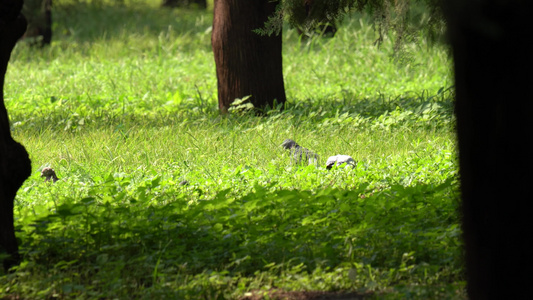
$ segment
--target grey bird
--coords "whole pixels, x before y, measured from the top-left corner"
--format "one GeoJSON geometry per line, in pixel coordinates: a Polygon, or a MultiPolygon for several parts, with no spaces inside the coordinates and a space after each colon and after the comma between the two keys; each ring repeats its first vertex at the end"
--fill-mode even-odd
{"type": "Polygon", "coordinates": [[[341,166],[345,164],[347,164],[345,166],[351,165],[353,169],[354,166],[355,168],[356,163],[354,159],[351,156],[347,155],[343,155],[339,154],[334,156],[329,157],[326,163],[326,167],[329,171],[334,165],[337,166],[341,166]]]}
{"type": "Polygon", "coordinates": [[[318,164],[318,155],[306,148],[302,147],[293,140],[291,139],[287,139],[280,145],[285,149],[290,150],[291,154],[291,162],[294,162],[296,164],[301,164],[306,161],[310,164],[318,164]]]}

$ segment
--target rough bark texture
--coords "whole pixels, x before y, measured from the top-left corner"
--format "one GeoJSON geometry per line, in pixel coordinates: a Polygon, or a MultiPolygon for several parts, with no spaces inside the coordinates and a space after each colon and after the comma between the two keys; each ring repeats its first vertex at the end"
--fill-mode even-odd
{"type": "Polygon", "coordinates": [[[26,28],[26,20],[20,13],[22,1],[10,0],[3,0],[0,5],[0,247],[12,256],[4,261],[4,268],[8,268],[18,262],[19,258],[17,241],[16,241],[13,222],[13,202],[17,191],[25,180],[31,173],[31,164],[27,153],[24,147],[12,139],[10,129],[8,115],[4,104],[3,89],[5,73],[12,49],[17,41],[23,34],[26,28]]]}
{"type": "Polygon", "coordinates": [[[466,249],[467,285],[469,297],[473,299],[531,299],[531,291],[527,288],[531,282],[532,252],[529,244],[533,238],[533,203],[530,185],[533,181],[533,145],[530,140],[533,130],[533,90],[531,86],[533,79],[533,44],[531,40],[533,25],[530,18],[532,5],[529,1],[500,1],[482,0],[478,1],[450,0],[445,2],[455,65],[456,101],[462,199],[463,229],[466,249]]]}
{"type": "Polygon", "coordinates": [[[252,1],[234,0],[214,0],[214,15],[212,37],[212,45],[215,59],[218,85],[218,99],[220,112],[225,113],[235,99],[251,95],[250,101],[257,108],[274,107],[274,103],[281,104],[286,101],[282,68],[282,44],[281,35],[262,36],[253,32],[254,29],[263,28],[265,20],[275,12],[276,3],[269,0],[256,0],[252,1]]]}
{"type": "Polygon", "coordinates": [[[42,45],[50,45],[52,37],[52,0],[44,0],[44,11],[45,25],[43,29],[43,32],[42,37],[43,35],[42,45]]]}

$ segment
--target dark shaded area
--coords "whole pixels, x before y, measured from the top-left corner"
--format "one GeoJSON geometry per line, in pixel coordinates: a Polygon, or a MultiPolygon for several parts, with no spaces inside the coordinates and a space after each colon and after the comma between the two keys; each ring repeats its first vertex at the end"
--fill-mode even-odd
{"type": "Polygon", "coordinates": [[[337,27],[333,19],[325,14],[325,11],[321,5],[315,5],[315,1],[311,0],[303,0],[303,7],[306,13],[302,13],[304,17],[300,24],[303,24],[297,29],[300,35],[310,36],[314,34],[318,34],[326,36],[333,37],[337,31],[337,27]]]}
{"type": "Polygon", "coordinates": [[[215,59],[218,85],[218,98],[219,108],[222,113],[226,113],[233,101],[251,95],[251,102],[256,109],[271,108],[286,102],[286,98],[283,79],[282,56],[282,34],[269,36],[256,34],[254,30],[263,27],[265,22],[275,11],[277,3],[268,0],[248,1],[226,0],[214,0],[214,13],[212,37],[212,45],[215,59]]]}
{"type": "Polygon", "coordinates": [[[370,292],[363,293],[347,292],[336,292],[314,291],[284,291],[279,289],[277,290],[272,290],[264,292],[259,291],[254,293],[250,296],[246,296],[239,299],[242,300],[251,300],[274,299],[308,300],[351,300],[368,299],[373,297],[374,293],[370,292]]]}
{"type": "Polygon", "coordinates": [[[299,99],[287,102],[286,107],[289,110],[295,110],[294,114],[299,115],[303,113],[308,113],[309,107],[316,109],[323,110],[329,113],[334,114],[337,109],[340,113],[359,114],[367,118],[375,119],[387,113],[399,109],[403,111],[409,111],[415,114],[420,114],[426,110],[436,110],[436,113],[446,119],[452,119],[454,107],[454,87],[443,88],[443,87],[434,94],[427,91],[420,93],[409,92],[402,95],[388,95],[382,94],[376,97],[368,98],[362,98],[358,95],[349,91],[343,91],[342,97],[333,96],[333,98],[299,99]]]}
{"type": "Polygon", "coordinates": [[[14,231],[13,216],[13,202],[17,191],[25,180],[31,173],[31,166],[28,154],[23,146],[12,139],[11,135],[10,126],[7,111],[4,104],[3,91],[4,79],[12,49],[25,30],[27,24],[25,18],[20,13],[22,6],[22,1],[10,0],[6,0],[0,3],[0,115],[0,246],[11,256],[3,261],[5,270],[19,262],[18,246],[14,231]]]}
{"type": "Polygon", "coordinates": [[[531,291],[526,288],[530,285],[532,264],[530,243],[533,236],[531,188],[533,161],[533,147],[529,139],[533,130],[533,120],[531,116],[533,105],[533,91],[530,87],[533,80],[533,44],[530,40],[533,24],[530,20],[532,4],[528,1],[457,1],[445,1],[451,42],[455,64],[457,126],[458,130],[463,223],[466,257],[468,294],[471,299],[531,299],[531,291]]]}
{"type": "MultiPolygon", "coordinates": [[[[263,188],[232,199],[230,190],[224,190],[193,206],[189,206],[190,195],[201,191],[202,186],[195,183],[179,189],[183,192],[159,193],[170,186],[158,186],[160,181],[147,181],[151,187],[138,194],[117,193],[117,186],[128,186],[131,179],[116,177],[96,184],[89,192],[90,196],[73,203],[60,198],[55,212],[35,220],[29,230],[21,230],[21,250],[27,263],[18,271],[46,270],[62,276],[62,261],[73,262],[67,271],[80,269],[87,270],[88,276],[72,277],[72,284],[94,285],[99,274],[108,272],[125,280],[142,280],[145,288],[155,285],[159,289],[167,289],[153,280],[153,270],[160,260],[158,272],[177,280],[215,270],[229,271],[228,276],[255,277],[257,271],[278,272],[267,267],[265,262],[275,263],[290,272],[292,266],[305,265],[301,272],[313,272],[317,267],[334,269],[349,260],[345,255],[348,247],[352,248],[353,258],[375,268],[399,268],[404,253],[413,251],[417,254],[410,263],[415,266],[409,274],[423,276],[439,276],[440,283],[447,284],[460,280],[460,247],[455,211],[457,203],[452,202],[457,186],[450,180],[441,184],[421,184],[409,187],[393,186],[390,193],[367,193],[366,185],[347,189],[329,189],[313,193],[306,191],[263,188]],[[101,198],[114,197],[114,202],[102,205],[101,198]],[[160,205],[147,206],[147,201],[152,201],[156,196],[160,205]],[[348,232],[353,228],[364,229],[356,235],[348,232]],[[100,264],[99,257],[107,257],[106,263],[100,264]],[[310,222],[301,222],[304,215],[310,222]],[[161,244],[168,245],[161,253],[161,244]],[[418,209],[422,203],[426,208],[418,209]]],[[[207,299],[210,293],[218,290],[187,288],[176,290],[171,284],[165,292],[177,294],[170,299],[207,299]]],[[[313,292],[301,292],[307,297],[328,296],[357,295],[344,292],[337,293],[313,292]]],[[[133,284],[131,298],[142,298],[143,291],[133,284]]],[[[365,283],[362,278],[353,288],[360,289],[365,283]]],[[[58,296],[69,299],[68,291],[58,296]]],[[[98,282],[98,287],[105,287],[106,282],[98,282]]],[[[405,284],[408,278],[404,278],[397,284],[405,284]]],[[[346,279],[344,271],[338,280],[346,279]]],[[[286,295],[298,295],[288,291],[286,295]]]]}
{"type": "Polygon", "coordinates": [[[204,9],[208,8],[207,7],[207,1],[205,0],[163,0],[162,5],[164,7],[196,7],[204,9]]]}
{"type": "Polygon", "coordinates": [[[49,45],[52,39],[52,0],[24,0],[23,13],[28,21],[28,26],[23,38],[30,38],[34,40],[34,44],[42,46],[49,45]]]}

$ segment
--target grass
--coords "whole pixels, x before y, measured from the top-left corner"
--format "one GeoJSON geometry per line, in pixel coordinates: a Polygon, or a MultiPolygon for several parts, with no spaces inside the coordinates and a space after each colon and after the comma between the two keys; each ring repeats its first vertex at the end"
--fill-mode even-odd
{"type": "Polygon", "coordinates": [[[393,63],[390,42],[376,49],[374,33],[367,18],[347,17],[334,39],[300,40],[294,30],[284,29],[284,69],[288,102],[283,112],[271,111],[268,117],[256,117],[245,113],[220,116],[216,108],[216,74],[210,46],[211,12],[159,9],[157,1],[138,1],[119,4],[57,1],[54,13],[54,43],[50,48],[36,49],[21,41],[14,50],[6,79],[5,95],[15,138],[25,145],[32,159],[33,173],[18,193],[15,210],[15,223],[24,261],[13,274],[0,274],[0,297],[83,299],[88,298],[241,299],[276,289],[291,291],[353,291],[375,298],[465,298],[459,234],[457,166],[455,152],[452,82],[446,48],[410,44],[408,64],[393,63]],[[288,137],[320,154],[321,166],[291,166],[289,155],[278,146],[288,137]],[[356,169],[326,171],[323,165],[328,156],[341,153],[353,156],[358,163],[356,169]],[[44,166],[53,166],[61,180],[54,184],[43,182],[38,173],[44,166]]]}

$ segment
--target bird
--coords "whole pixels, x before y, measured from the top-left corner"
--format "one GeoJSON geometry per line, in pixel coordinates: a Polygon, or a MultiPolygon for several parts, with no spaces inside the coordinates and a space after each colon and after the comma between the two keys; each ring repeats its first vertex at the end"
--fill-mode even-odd
{"type": "Polygon", "coordinates": [[[333,156],[329,157],[326,163],[326,169],[331,169],[334,165],[339,166],[346,164],[345,166],[351,165],[353,169],[354,166],[355,168],[356,163],[354,159],[351,156],[338,154],[338,155],[333,156]]]}
{"type": "Polygon", "coordinates": [[[45,177],[45,182],[52,180],[54,183],[59,180],[55,172],[52,168],[48,167],[46,167],[42,169],[41,173],[41,177],[45,177]]]}
{"type": "Polygon", "coordinates": [[[310,164],[317,164],[318,160],[318,155],[310,150],[306,148],[302,147],[293,140],[291,139],[285,139],[281,145],[285,149],[290,150],[292,156],[291,159],[295,164],[301,164],[306,161],[310,164]]]}

